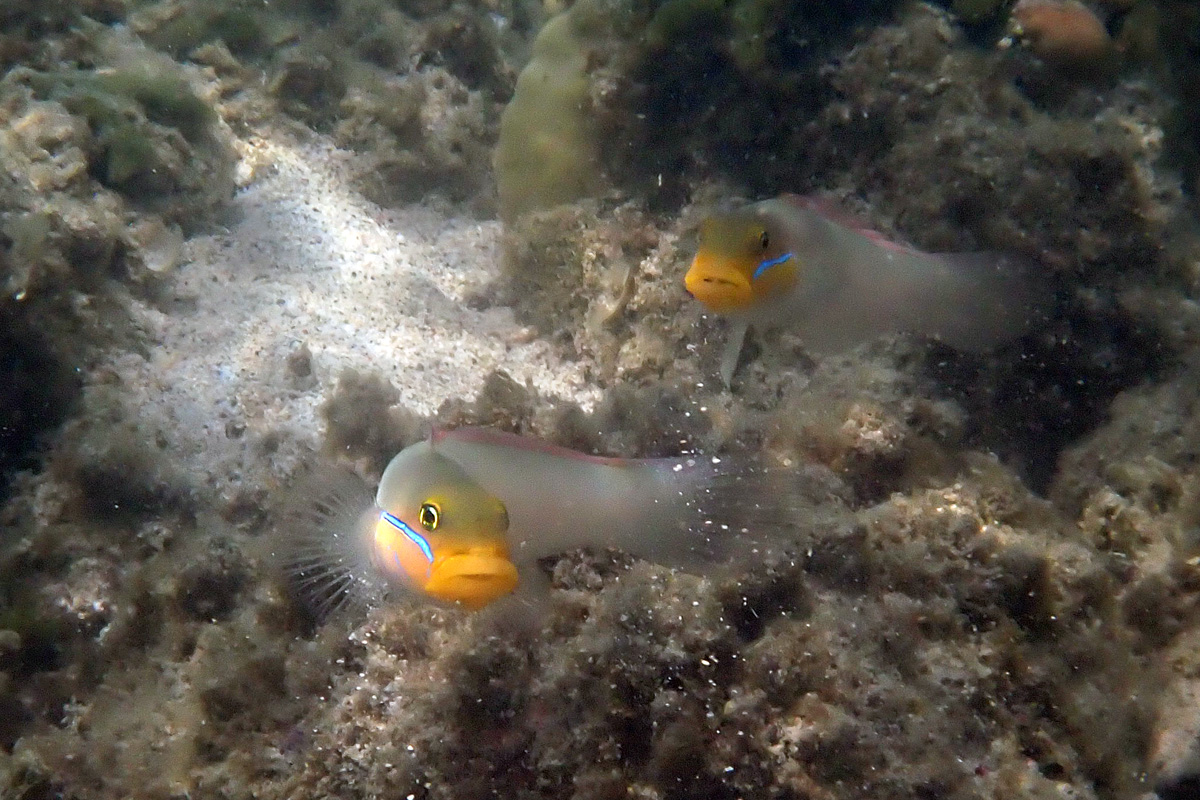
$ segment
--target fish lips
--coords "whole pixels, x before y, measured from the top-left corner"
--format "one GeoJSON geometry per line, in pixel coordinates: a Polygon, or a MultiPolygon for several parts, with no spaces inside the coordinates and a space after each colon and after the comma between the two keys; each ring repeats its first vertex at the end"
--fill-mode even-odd
{"type": "Polygon", "coordinates": [[[693,261],[691,266],[685,277],[685,286],[688,293],[712,311],[719,313],[745,310],[752,306],[754,299],[754,292],[750,280],[744,272],[724,259],[715,259],[698,254],[693,261]]]}
{"type": "Polygon", "coordinates": [[[425,593],[434,598],[473,610],[479,609],[512,592],[517,586],[519,579],[516,567],[505,554],[494,548],[473,548],[465,552],[451,554],[437,560],[430,570],[430,576],[423,588],[425,593]]]}

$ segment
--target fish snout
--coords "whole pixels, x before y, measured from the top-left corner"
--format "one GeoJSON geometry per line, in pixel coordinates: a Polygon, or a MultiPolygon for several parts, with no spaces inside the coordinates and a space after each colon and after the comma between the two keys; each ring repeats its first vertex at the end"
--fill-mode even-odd
{"type": "Polygon", "coordinates": [[[731,265],[715,262],[697,255],[685,277],[685,287],[688,293],[711,310],[718,313],[748,309],[753,303],[753,292],[750,281],[742,272],[731,265]]]}
{"type": "Polygon", "coordinates": [[[516,588],[519,578],[516,567],[509,558],[506,549],[500,546],[486,545],[448,554],[438,559],[432,566],[429,578],[424,587],[425,594],[446,602],[457,603],[471,610],[479,609],[510,593],[516,588]]]}

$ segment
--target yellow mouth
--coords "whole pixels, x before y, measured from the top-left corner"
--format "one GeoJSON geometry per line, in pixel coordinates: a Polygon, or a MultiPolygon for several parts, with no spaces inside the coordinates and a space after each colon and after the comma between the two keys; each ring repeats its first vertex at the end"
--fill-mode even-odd
{"type": "Polygon", "coordinates": [[[516,568],[504,553],[493,547],[481,547],[440,558],[432,567],[430,577],[423,589],[430,596],[448,602],[455,602],[471,610],[476,610],[512,592],[518,584],[518,574],[516,568]]]}
{"type": "Polygon", "coordinates": [[[753,292],[749,278],[741,271],[729,264],[727,260],[716,260],[701,252],[696,255],[688,272],[685,277],[685,285],[688,292],[712,311],[719,313],[749,309],[753,302],[753,292]]]}

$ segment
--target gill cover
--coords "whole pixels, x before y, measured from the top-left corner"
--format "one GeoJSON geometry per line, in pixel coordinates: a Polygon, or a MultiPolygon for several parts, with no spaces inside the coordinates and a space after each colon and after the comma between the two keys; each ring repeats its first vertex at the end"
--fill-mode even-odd
{"type": "Polygon", "coordinates": [[[372,556],[375,567],[393,581],[434,599],[478,609],[515,590],[519,573],[510,558],[507,538],[508,518],[504,504],[473,481],[454,462],[437,453],[430,442],[421,442],[402,451],[393,459],[382,476],[376,499],[379,515],[373,531],[372,556]]]}
{"type": "Polygon", "coordinates": [[[688,292],[713,312],[724,313],[748,311],[766,301],[790,291],[796,282],[797,266],[795,255],[769,221],[757,214],[743,210],[735,212],[712,215],[701,224],[699,247],[684,281],[688,292]]]}

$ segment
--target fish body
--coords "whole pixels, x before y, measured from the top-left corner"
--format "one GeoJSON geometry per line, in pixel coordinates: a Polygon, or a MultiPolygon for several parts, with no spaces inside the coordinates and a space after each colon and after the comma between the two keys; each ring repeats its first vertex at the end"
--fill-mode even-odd
{"type": "Polygon", "coordinates": [[[701,225],[699,248],[685,279],[686,290],[713,312],[727,316],[733,324],[733,334],[721,364],[722,377],[728,385],[748,326],[787,326],[800,332],[809,348],[818,353],[837,353],[888,333],[909,333],[936,338],[957,349],[981,352],[1022,334],[1050,296],[1034,265],[1014,255],[994,253],[929,254],[893,243],[816,199],[785,195],[707,218],[701,225]]]}
{"type": "Polygon", "coordinates": [[[401,451],[386,467],[373,500],[355,475],[335,476],[298,489],[281,533],[287,545],[287,568],[306,597],[323,613],[351,601],[371,605],[396,594],[477,609],[514,592],[536,589],[544,580],[537,560],[581,548],[618,548],[663,565],[692,568],[715,559],[730,527],[721,511],[743,504],[748,509],[759,505],[755,493],[741,491],[745,473],[716,458],[621,459],[593,456],[491,429],[469,428],[435,434],[401,451]]]}
{"type": "Polygon", "coordinates": [[[427,445],[455,461],[476,483],[505,502],[510,517],[509,540],[515,559],[522,564],[583,547],[615,547],[656,562],[674,566],[690,563],[705,543],[701,541],[688,542],[690,510],[717,472],[709,460],[694,457],[634,459],[593,456],[524,437],[483,428],[470,428],[436,433],[427,445]]]}

